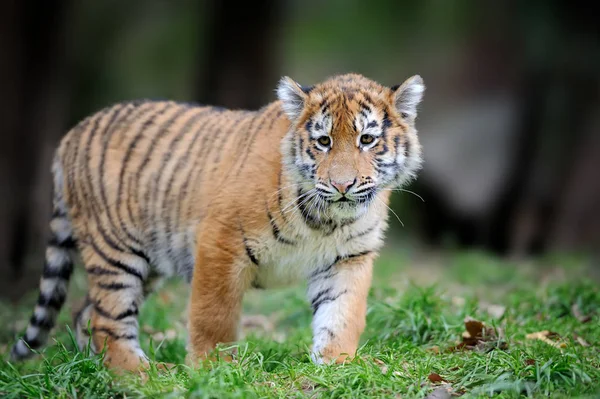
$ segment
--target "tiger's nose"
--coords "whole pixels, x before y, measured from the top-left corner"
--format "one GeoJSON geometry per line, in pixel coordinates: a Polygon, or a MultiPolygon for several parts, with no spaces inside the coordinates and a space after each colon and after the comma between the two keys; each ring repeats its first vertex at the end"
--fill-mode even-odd
{"type": "Polygon", "coordinates": [[[342,195],[347,193],[350,188],[356,183],[356,179],[355,179],[351,181],[350,180],[342,182],[338,182],[336,181],[330,180],[330,184],[342,194],[342,195]]]}

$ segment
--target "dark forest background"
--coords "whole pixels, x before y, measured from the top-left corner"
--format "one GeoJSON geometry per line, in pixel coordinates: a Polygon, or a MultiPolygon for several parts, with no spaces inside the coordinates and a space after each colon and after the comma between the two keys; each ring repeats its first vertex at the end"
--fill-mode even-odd
{"type": "Polygon", "coordinates": [[[163,98],[254,109],[274,99],[274,88],[280,76],[289,75],[307,86],[334,74],[355,71],[391,86],[418,72],[428,86],[418,123],[425,156],[424,169],[418,181],[409,188],[424,198],[425,203],[409,193],[395,194],[394,208],[407,226],[389,237],[388,247],[407,239],[429,249],[475,248],[506,257],[529,257],[562,251],[600,255],[600,26],[592,4],[575,1],[459,0],[455,1],[263,0],[240,2],[231,0],[127,1],[31,1],[5,0],[0,10],[0,295],[15,299],[38,283],[50,209],[50,161],[57,142],[79,119],[113,102],[137,98],[163,98]]]}

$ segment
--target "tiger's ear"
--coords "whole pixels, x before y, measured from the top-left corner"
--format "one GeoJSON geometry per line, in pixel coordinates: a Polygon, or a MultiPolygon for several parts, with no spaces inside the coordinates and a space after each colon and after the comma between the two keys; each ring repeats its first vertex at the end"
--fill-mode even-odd
{"type": "Polygon", "coordinates": [[[402,118],[412,121],[417,117],[417,109],[422,99],[425,88],[423,80],[419,75],[414,75],[406,80],[402,85],[391,87],[394,92],[394,104],[397,111],[401,114],[402,118]]]}
{"type": "Polygon", "coordinates": [[[292,122],[296,121],[302,112],[306,101],[307,95],[302,86],[287,76],[281,79],[277,88],[277,96],[282,103],[282,108],[292,122]]]}

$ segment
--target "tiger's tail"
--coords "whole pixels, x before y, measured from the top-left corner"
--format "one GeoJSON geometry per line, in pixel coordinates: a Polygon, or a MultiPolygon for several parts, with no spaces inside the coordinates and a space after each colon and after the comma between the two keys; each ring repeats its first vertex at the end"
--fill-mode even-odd
{"type": "Polygon", "coordinates": [[[58,315],[66,299],[68,283],[73,271],[72,250],[76,247],[76,242],[73,236],[72,226],[68,216],[67,207],[63,197],[63,169],[58,153],[54,158],[52,170],[54,179],[53,200],[53,212],[50,224],[51,235],[46,249],[44,266],[40,283],[40,291],[37,303],[24,336],[20,338],[12,348],[11,355],[12,360],[21,360],[33,355],[34,351],[44,346],[48,339],[49,333],[54,326],[58,315]]]}

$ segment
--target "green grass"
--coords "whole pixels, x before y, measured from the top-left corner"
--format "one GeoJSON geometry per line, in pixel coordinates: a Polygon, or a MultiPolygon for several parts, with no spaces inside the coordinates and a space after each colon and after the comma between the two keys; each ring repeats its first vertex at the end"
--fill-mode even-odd
{"type": "MultiPolygon", "coordinates": [[[[463,397],[600,397],[600,292],[597,282],[587,277],[584,261],[574,258],[549,258],[532,263],[510,263],[478,253],[445,254],[437,260],[403,252],[387,252],[379,259],[369,301],[368,324],[362,340],[358,358],[344,365],[316,366],[309,359],[311,312],[304,297],[304,287],[249,293],[245,302],[244,338],[236,345],[238,354],[234,362],[217,361],[198,371],[179,364],[171,373],[151,370],[146,380],[136,376],[114,377],[102,366],[101,355],[92,356],[77,351],[67,326],[61,324],[53,334],[54,341],[34,360],[16,364],[7,362],[8,344],[0,352],[0,398],[95,397],[188,397],[192,398],[257,397],[425,397],[440,386],[429,381],[428,376],[435,372],[448,382],[442,386],[463,397]],[[503,331],[507,347],[489,343],[485,350],[446,351],[461,340],[466,315],[503,331]],[[542,341],[527,339],[526,334],[548,329],[559,334],[565,347],[556,347],[542,341]],[[592,316],[590,321],[583,323],[572,312],[574,303],[582,314],[592,316]],[[505,312],[491,312],[489,304],[503,305],[505,312]]],[[[187,287],[173,280],[149,299],[139,316],[143,327],[142,345],[153,360],[182,364],[185,357],[185,314],[187,287]]],[[[5,304],[0,307],[0,342],[10,343],[29,316],[33,296],[17,308],[5,304]]],[[[72,297],[81,296],[83,277],[79,274],[72,285],[72,297]]],[[[63,322],[69,322],[69,311],[60,315],[63,322]]]]}

